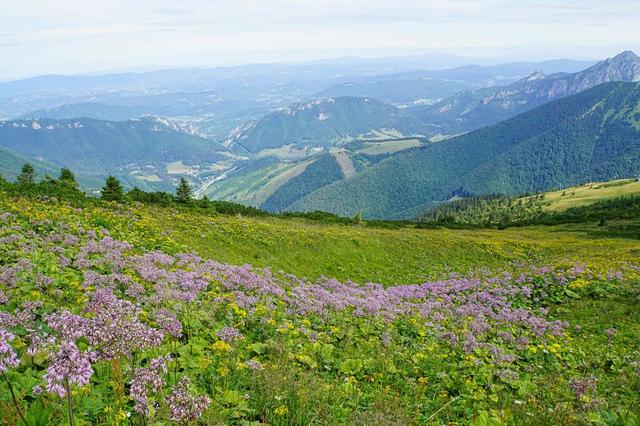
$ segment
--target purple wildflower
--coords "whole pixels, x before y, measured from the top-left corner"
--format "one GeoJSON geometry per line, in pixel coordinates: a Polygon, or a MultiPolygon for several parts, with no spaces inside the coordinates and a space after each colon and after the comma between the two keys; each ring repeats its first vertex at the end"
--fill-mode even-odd
{"type": "Polygon", "coordinates": [[[168,371],[166,363],[172,358],[168,355],[151,360],[148,367],[144,368],[140,368],[135,371],[133,379],[131,383],[130,394],[135,403],[134,410],[145,417],[149,414],[149,408],[148,393],[150,388],[152,392],[156,393],[161,389],[165,382],[163,376],[168,371]]]}
{"type": "Polygon", "coordinates": [[[155,312],[155,316],[157,325],[161,330],[178,339],[182,334],[182,326],[180,322],[177,318],[175,314],[166,309],[161,309],[155,312]]]}
{"type": "Polygon", "coordinates": [[[91,363],[94,359],[94,354],[89,352],[81,352],[73,342],[65,341],[60,346],[58,352],[54,354],[52,360],[45,373],[44,378],[47,384],[47,391],[55,393],[61,397],[65,396],[67,391],[65,386],[75,384],[79,386],[83,386],[88,384],[93,372],[91,363]]]}
{"type": "Polygon", "coordinates": [[[19,360],[16,353],[12,347],[9,343],[13,340],[15,336],[11,333],[7,332],[6,330],[0,329],[0,372],[6,372],[10,368],[14,368],[18,366],[19,360]]]}
{"type": "Polygon", "coordinates": [[[257,371],[263,369],[263,365],[258,361],[254,360],[247,360],[245,364],[249,369],[257,371]]]}
{"type": "Polygon", "coordinates": [[[172,420],[186,423],[198,419],[210,404],[210,400],[207,395],[195,397],[189,393],[189,379],[185,377],[175,386],[172,392],[168,395],[167,400],[169,407],[171,421],[172,420]]]}
{"type": "Polygon", "coordinates": [[[571,380],[569,385],[571,389],[578,398],[582,398],[584,396],[588,393],[596,390],[596,378],[592,376],[588,376],[590,377],[578,378],[571,380]]]}
{"type": "Polygon", "coordinates": [[[606,336],[610,339],[617,334],[618,330],[614,328],[608,328],[610,329],[606,329],[605,332],[606,336]]]}
{"type": "Polygon", "coordinates": [[[390,333],[386,331],[381,335],[381,341],[384,347],[389,347],[392,341],[392,337],[390,333]]]}
{"type": "Polygon", "coordinates": [[[224,326],[216,333],[217,337],[221,340],[225,342],[230,342],[243,339],[243,335],[234,327],[224,326]]]}

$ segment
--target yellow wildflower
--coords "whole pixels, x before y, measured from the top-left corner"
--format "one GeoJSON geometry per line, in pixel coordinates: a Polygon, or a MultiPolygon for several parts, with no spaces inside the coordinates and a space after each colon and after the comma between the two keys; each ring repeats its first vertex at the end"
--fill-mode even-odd
{"type": "Polygon", "coordinates": [[[220,340],[218,341],[217,341],[211,345],[211,349],[215,351],[216,352],[223,352],[231,350],[231,346],[227,343],[221,340],[220,340]]]}
{"type": "Polygon", "coordinates": [[[289,411],[287,407],[283,405],[279,405],[274,411],[276,415],[281,416],[285,415],[289,411]]]}

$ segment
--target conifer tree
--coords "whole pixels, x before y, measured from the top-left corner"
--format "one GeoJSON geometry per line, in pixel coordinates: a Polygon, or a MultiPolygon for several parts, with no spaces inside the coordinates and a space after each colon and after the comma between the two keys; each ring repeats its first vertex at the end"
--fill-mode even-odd
{"type": "Polygon", "coordinates": [[[73,188],[77,188],[78,186],[75,176],[71,170],[67,168],[62,168],[58,179],[59,182],[73,188]]]}
{"type": "Polygon", "coordinates": [[[356,212],[356,213],[353,220],[356,225],[360,225],[362,223],[362,219],[361,214],[360,212],[356,212]]]}
{"type": "Polygon", "coordinates": [[[206,195],[200,199],[198,203],[201,208],[208,208],[210,203],[210,201],[206,195]]]}
{"type": "Polygon", "coordinates": [[[61,181],[77,182],[75,176],[71,170],[67,168],[62,168],[58,179],[61,181]]]}
{"type": "Polygon", "coordinates": [[[178,202],[183,203],[189,203],[192,199],[192,191],[191,187],[186,179],[182,177],[176,191],[176,195],[178,202]]]}
{"type": "Polygon", "coordinates": [[[35,183],[36,173],[34,167],[29,163],[25,163],[22,168],[21,173],[17,178],[17,183],[21,185],[29,185],[35,183]]]}
{"type": "Polygon", "coordinates": [[[107,201],[122,201],[124,196],[123,188],[117,178],[113,176],[109,176],[106,180],[105,185],[102,189],[101,194],[101,199],[107,201]]]}

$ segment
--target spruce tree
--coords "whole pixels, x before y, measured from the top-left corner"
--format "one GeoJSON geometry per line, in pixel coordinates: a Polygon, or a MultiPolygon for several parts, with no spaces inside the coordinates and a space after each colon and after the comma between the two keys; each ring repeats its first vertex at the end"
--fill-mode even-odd
{"type": "Polygon", "coordinates": [[[198,203],[201,208],[208,208],[210,204],[210,201],[206,195],[200,199],[198,203]]]}
{"type": "Polygon", "coordinates": [[[72,188],[77,188],[78,186],[75,176],[71,170],[67,168],[62,168],[58,179],[59,182],[72,188]]]}
{"type": "Polygon", "coordinates": [[[361,214],[360,212],[356,212],[353,219],[354,224],[359,225],[362,223],[362,219],[361,214]]]}
{"type": "Polygon", "coordinates": [[[76,180],[75,176],[71,170],[67,168],[62,168],[60,172],[60,174],[58,180],[63,181],[76,182],[76,180]]]}
{"type": "Polygon", "coordinates": [[[183,203],[189,203],[192,199],[192,190],[187,180],[183,177],[182,177],[176,191],[176,195],[178,202],[183,203]]]}
{"type": "Polygon", "coordinates": [[[101,194],[101,199],[107,201],[122,201],[124,196],[123,189],[118,179],[113,176],[109,176],[106,180],[105,185],[102,189],[101,194]]]}
{"type": "Polygon", "coordinates": [[[30,185],[35,182],[36,174],[34,167],[29,163],[25,163],[22,168],[21,173],[17,178],[17,183],[21,185],[30,185]]]}

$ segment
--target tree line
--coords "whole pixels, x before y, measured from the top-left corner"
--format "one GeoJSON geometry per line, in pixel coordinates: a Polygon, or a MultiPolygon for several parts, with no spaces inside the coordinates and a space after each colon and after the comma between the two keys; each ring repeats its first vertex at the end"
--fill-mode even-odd
{"type": "MultiPolygon", "coordinates": [[[[209,200],[206,196],[200,199],[194,199],[193,190],[188,180],[182,177],[174,194],[162,191],[152,192],[144,191],[136,187],[128,191],[125,190],[121,182],[114,176],[107,176],[98,198],[103,201],[117,203],[136,202],[166,206],[182,206],[186,208],[196,208],[212,210],[224,214],[241,214],[247,216],[259,216],[268,215],[268,213],[254,207],[218,200],[209,200]]],[[[39,196],[48,196],[66,200],[78,205],[86,204],[96,200],[96,197],[91,197],[81,190],[73,172],[67,168],[62,168],[57,178],[47,175],[38,182],[35,168],[29,163],[25,163],[14,182],[9,182],[0,175],[0,189],[14,195],[39,196]]]]}
{"type": "Polygon", "coordinates": [[[57,178],[46,175],[41,181],[37,181],[37,174],[35,169],[30,163],[25,163],[15,181],[10,183],[0,175],[0,189],[15,196],[53,197],[70,202],[77,206],[82,206],[98,200],[111,203],[138,203],[168,207],[179,207],[189,209],[199,209],[222,214],[250,216],[269,216],[285,218],[299,218],[326,223],[363,225],[378,227],[401,227],[405,223],[385,221],[363,221],[359,213],[352,218],[346,218],[320,211],[308,212],[285,212],[274,214],[254,207],[221,200],[210,200],[205,196],[196,200],[191,184],[186,178],[181,177],[174,194],[162,191],[150,192],[135,187],[127,191],[117,177],[113,176],[107,177],[98,197],[91,197],[81,190],[74,174],[69,168],[63,168],[57,178]]]}

